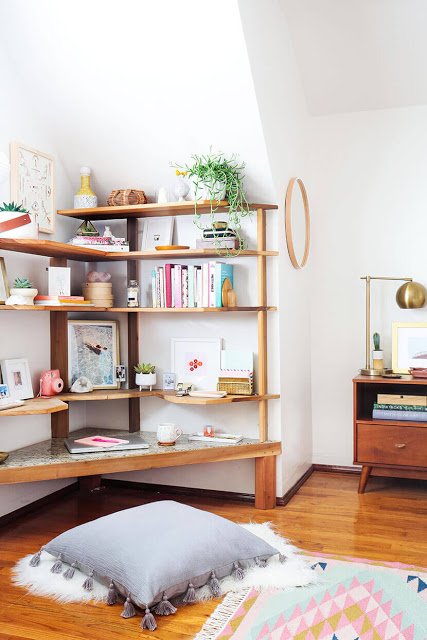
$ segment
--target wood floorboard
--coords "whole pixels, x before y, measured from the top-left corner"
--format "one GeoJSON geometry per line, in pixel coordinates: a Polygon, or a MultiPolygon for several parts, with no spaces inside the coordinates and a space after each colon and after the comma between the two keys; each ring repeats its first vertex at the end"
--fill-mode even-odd
{"type": "MultiPolygon", "coordinates": [[[[315,472],[286,506],[267,511],[257,511],[252,504],[241,504],[199,497],[191,499],[172,498],[239,522],[273,522],[279,531],[300,548],[307,550],[427,566],[427,540],[425,534],[427,507],[427,483],[381,478],[370,479],[367,492],[362,495],[357,494],[358,476],[315,472]]],[[[19,558],[38,549],[43,543],[68,528],[109,513],[157,499],[159,495],[128,488],[108,487],[90,494],[70,493],[56,503],[41,507],[38,512],[26,515],[0,529],[0,640],[106,640],[188,640],[194,637],[219,601],[187,606],[179,610],[177,615],[158,619],[158,629],[154,632],[144,632],[140,627],[140,617],[124,620],[119,617],[120,606],[108,607],[103,604],[59,604],[48,599],[32,596],[11,584],[10,571],[19,558]]]]}

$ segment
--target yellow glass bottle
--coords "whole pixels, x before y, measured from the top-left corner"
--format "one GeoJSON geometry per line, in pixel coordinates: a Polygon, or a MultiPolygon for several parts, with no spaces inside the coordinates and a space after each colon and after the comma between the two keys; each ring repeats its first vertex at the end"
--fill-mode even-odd
{"type": "Polygon", "coordinates": [[[97,206],[97,197],[91,187],[90,181],[91,169],[88,167],[81,167],[80,172],[80,188],[74,197],[74,208],[78,209],[83,208],[92,208],[97,206]]]}

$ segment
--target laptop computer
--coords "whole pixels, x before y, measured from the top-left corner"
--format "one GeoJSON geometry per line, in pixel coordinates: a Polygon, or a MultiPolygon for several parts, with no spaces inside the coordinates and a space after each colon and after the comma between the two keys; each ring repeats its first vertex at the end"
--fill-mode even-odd
{"type": "Polygon", "coordinates": [[[119,432],[104,432],[103,434],[101,430],[99,432],[83,436],[68,437],[63,441],[70,454],[93,453],[98,453],[139,449],[148,449],[149,445],[139,433],[119,432]],[[87,443],[90,438],[94,438],[98,440],[98,445],[87,443]],[[114,443],[109,446],[108,441],[117,439],[124,440],[124,442],[114,443]],[[78,442],[77,440],[86,440],[86,442],[78,442]],[[102,443],[103,446],[98,446],[102,443]]]}

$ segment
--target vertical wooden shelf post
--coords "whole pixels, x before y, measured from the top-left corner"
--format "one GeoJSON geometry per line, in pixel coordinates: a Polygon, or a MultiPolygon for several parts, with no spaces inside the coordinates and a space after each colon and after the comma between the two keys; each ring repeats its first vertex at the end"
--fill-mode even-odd
{"type": "MultiPolygon", "coordinates": [[[[68,387],[68,313],[50,312],[50,355],[51,369],[59,369],[61,377],[64,381],[64,386],[67,391],[68,387]]],[[[52,438],[68,437],[69,433],[69,411],[62,411],[60,412],[51,414],[51,430],[52,438]]],[[[50,258],[50,266],[62,267],[67,266],[67,258],[50,258]]]]}
{"type": "MultiPolygon", "coordinates": [[[[129,385],[130,387],[133,373],[133,366],[139,362],[139,324],[140,314],[132,312],[127,313],[128,323],[128,375],[129,385]]],[[[129,398],[129,432],[135,432],[140,430],[140,398],[129,398]]],[[[137,245],[138,239],[138,220],[135,218],[127,218],[127,234],[130,251],[136,251],[139,249],[137,245]]],[[[133,279],[137,280],[137,261],[131,260],[127,262],[127,274],[128,280],[133,279]]]]}

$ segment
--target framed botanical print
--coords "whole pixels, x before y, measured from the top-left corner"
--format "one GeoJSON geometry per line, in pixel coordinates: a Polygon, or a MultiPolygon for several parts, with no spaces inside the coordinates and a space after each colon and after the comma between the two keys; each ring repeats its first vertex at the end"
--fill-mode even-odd
{"type": "Polygon", "coordinates": [[[196,390],[216,390],[220,367],[221,338],[171,338],[171,367],[176,377],[176,383],[186,383],[193,384],[196,390]]]}
{"type": "Polygon", "coordinates": [[[5,261],[3,257],[0,257],[0,304],[5,304],[6,301],[10,294],[6,270],[5,261]]]}
{"type": "Polygon", "coordinates": [[[53,234],[55,226],[55,214],[54,158],[48,154],[37,150],[17,142],[11,142],[11,199],[24,207],[30,214],[34,215],[39,226],[39,231],[44,233],[53,234]]]}
{"type": "Polygon", "coordinates": [[[392,363],[393,371],[399,373],[408,374],[410,368],[427,368],[427,323],[419,322],[412,323],[408,322],[394,322],[392,326],[392,363]]]}
{"type": "Polygon", "coordinates": [[[117,379],[116,371],[120,363],[118,323],[114,321],[98,321],[68,320],[68,378],[70,387],[79,377],[83,376],[89,379],[95,389],[107,389],[120,388],[120,383],[117,379]]]}

